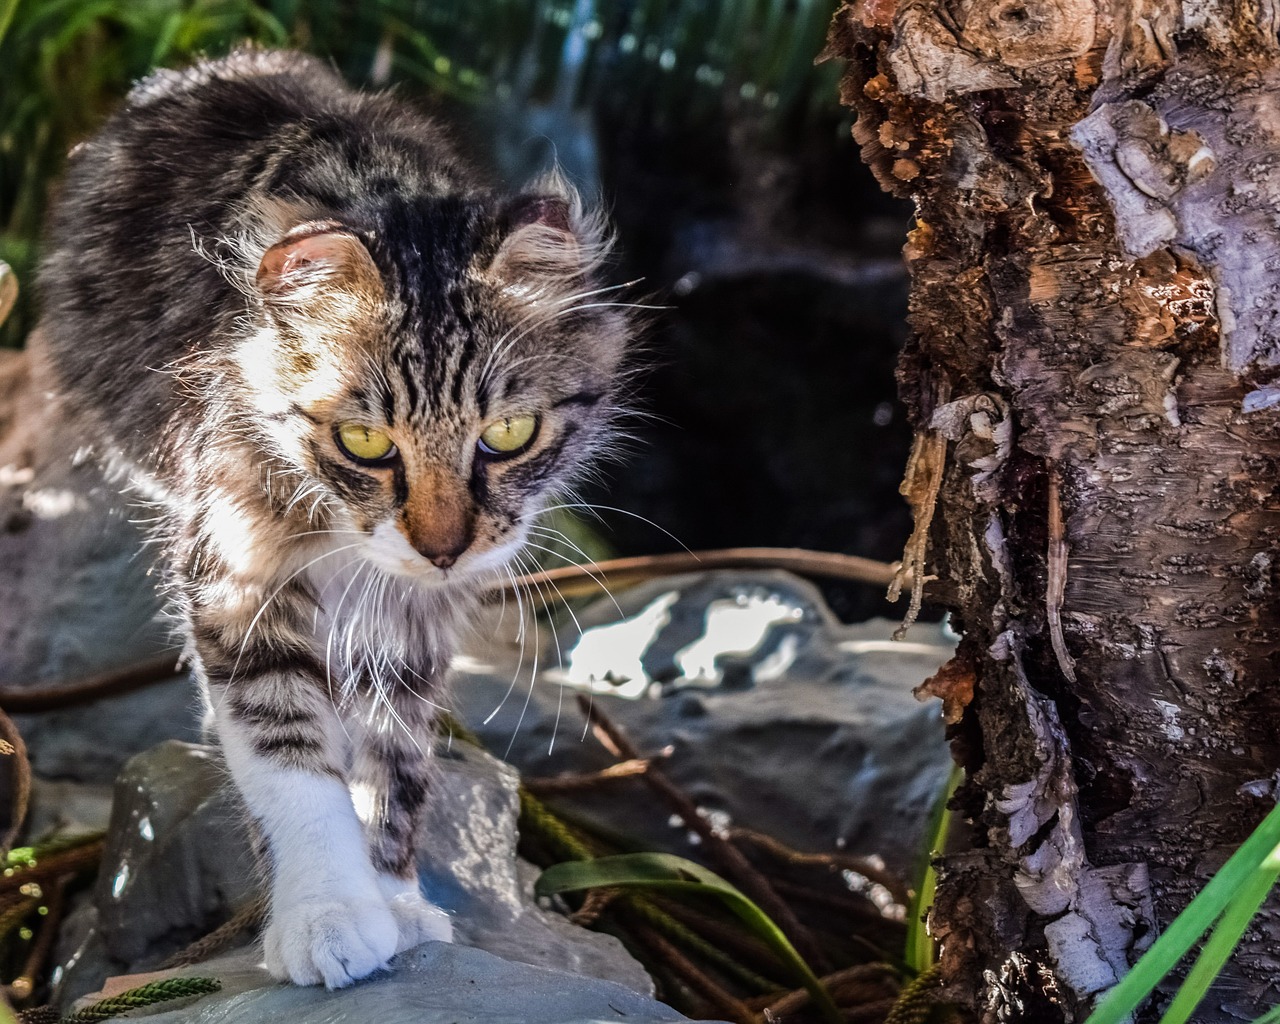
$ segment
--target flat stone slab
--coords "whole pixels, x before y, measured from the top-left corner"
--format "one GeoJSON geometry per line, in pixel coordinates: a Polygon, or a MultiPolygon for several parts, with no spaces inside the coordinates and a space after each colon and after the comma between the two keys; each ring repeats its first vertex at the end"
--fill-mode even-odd
{"type": "Polygon", "coordinates": [[[389,970],[334,993],[318,987],[298,987],[275,982],[261,966],[256,949],[238,951],[172,974],[219,978],[224,990],[182,1007],[146,1015],[149,1024],[240,1024],[271,1021],[286,1024],[542,1024],[593,1024],[624,1021],[628,1024],[661,1024],[689,1019],[665,1005],[613,982],[512,962],[472,947],[431,942],[395,957],[389,970]]]}

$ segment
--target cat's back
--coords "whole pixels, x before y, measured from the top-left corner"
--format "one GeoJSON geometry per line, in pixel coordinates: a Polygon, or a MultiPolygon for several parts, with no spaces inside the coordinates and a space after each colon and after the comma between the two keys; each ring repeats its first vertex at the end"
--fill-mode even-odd
{"type": "Polygon", "coordinates": [[[245,223],[264,198],[278,197],[337,212],[353,207],[379,187],[412,195],[465,187],[465,174],[436,123],[389,96],[352,91],[323,61],[294,52],[243,50],[181,70],[161,70],[139,83],[99,132],[71,153],[65,180],[50,215],[39,282],[44,306],[44,330],[66,402],[74,409],[114,423],[132,422],[141,433],[158,430],[178,402],[160,371],[233,335],[246,299],[228,275],[229,242],[252,228],[245,223]]]}

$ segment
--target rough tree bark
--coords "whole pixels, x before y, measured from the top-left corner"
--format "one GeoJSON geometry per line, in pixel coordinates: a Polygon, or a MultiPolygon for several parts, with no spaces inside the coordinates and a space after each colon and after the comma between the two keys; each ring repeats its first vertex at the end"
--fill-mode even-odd
{"type": "MultiPolygon", "coordinates": [[[[1268,0],[857,0],[836,14],[827,54],[849,60],[843,99],[858,112],[854,133],[881,186],[918,204],[905,252],[912,273],[911,341],[900,362],[900,388],[919,432],[904,487],[918,518],[907,561],[939,577],[963,639],[955,659],[929,685],[946,700],[956,756],[968,773],[956,804],[975,825],[973,848],[945,857],[931,926],[941,941],[946,991],[975,1021],[1080,1021],[1275,801],[1280,755],[1280,621],[1275,596],[1280,504],[1280,7],[1268,0]]],[[[1246,1022],[1280,1001],[1280,908],[1273,899],[1195,1020],[1246,1022]]]]}

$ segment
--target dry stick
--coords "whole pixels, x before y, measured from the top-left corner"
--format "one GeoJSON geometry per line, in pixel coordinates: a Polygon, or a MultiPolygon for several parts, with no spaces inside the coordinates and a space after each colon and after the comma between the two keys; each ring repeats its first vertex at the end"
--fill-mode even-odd
{"type": "Polygon", "coordinates": [[[745,841],[764,850],[785,863],[801,866],[825,867],[830,871],[851,870],[886,888],[898,903],[906,905],[911,897],[904,883],[891,872],[873,863],[867,858],[837,853],[812,854],[799,851],[764,833],[742,827],[735,826],[728,829],[728,837],[732,840],[745,841]]]}
{"type": "MultiPolygon", "coordinates": [[[[680,936],[693,948],[742,980],[749,978],[758,980],[759,976],[721,951],[709,948],[710,944],[696,935],[690,935],[680,922],[645,898],[635,893],[623,893],[615,888],[589,889],[584,905],[570,919],[582,924],[591,924],[587,917],[595,917],[615,900],[642,919],[670,934],[680,936]]],[[[526,840],[532,831],[559,849],[557,857],[586,861],[594,856],[594,851],[522,784],[520,791],[522,821],[528,822],[534,827],[522,830],[526,840]]],[[[765,988],[778,987],[765,980],[765,988]]],[[[641,942],[636,935],[632,941],[641,942]]],[[[651,948],[650,953],[658,954],[651,948]]]]}
{"type": "MultiPolygon", "coordinates": [[[[719,568],[783,568],[800,574],[888,585],[894,578],[911,579],[910,573],[895,565],[843,554],[790,548],[734,548],[695,552],[625,558],[546,570],[522,576],[497,588],[494,593],[528,585],[554,583],[565,597],[597,592],[600,574],[609,573],[611,583],[622,585],[668,574],[719,568]]],[[[52,711],[127,692],[168,680],[178,673],[176,651],[118,670],[96,675],[77,683],[40,686],[0,686],[0,708],[13,714],[52,711]]]]}
{"type": "Polygon", "coordinates": [[[867,896],[850,892],[835,893],[794,882],[783,878],[774,878],[772,883],[777,892],[818,907],[833,910],[861,919],[887,925],[901,927],[901,922],[885,916],[867,896]]]}
{"type": "Polygon", "coordinates": [[[889,1024],[888,1015],[896,1004],[896,999],[886,999],[857,1008],[844,1011],[846,1024],[889,1024]]]}
{"type": "Polygon", "coordinates": [[[654,928],[646,924],[639,923],[634,925],[634,929],[647,945],[661,956],[665,965],[680,976],[692,987],[738,1024],[755,1024],[759,1019],[744,1002],[725,990],[692,962],[675,946],[654,928]]]}
{"type": "Polygon", "coordinates": [[[619,888],[594,888],[587,891],[585,898],[581,907],[569,915],[568,919],[573,923],[582,927],[590,927],[597,923],[599,918],[611,904],[623,895],[623,891],[619,888]]]}
{"type": "Polygon", "coordinates": [[[7,804],[7,819],[2,823],[4,832],[0,836],[0,855],[6,856],[24,825],[30,798],[32,774],[26,747],[21,735],[9,716],[0,711],[0,757],[7,758],[5,765],[11,790],[7,804]]]}
{"type": "Polygon", "coordinates": [[[4,323],[15,304],[18,297],[19,289],[17,279],[11,268],[7,263],[0,261],[0,326],[4,323]]]}
{"type": "Polygon", "coordinates": [[[21,1001],[30,998],[50,952],[59,929],[65,907],[65,890],[75,876],[67,873],[56,881],[46,905],[47,911],[42,920],[39,933],[21,972],[8,987],[9,998],[21,1001]]]}
{"type": "MultiPolygon", "coordinates": [[[[818,943],[777,894],[768,880],[756,870],[740,851],[717,833],[697,811],[696,805],[656,767],[652,767],[640,777],[667,801],[688,827],[700,836],[707,850],[761,908],[786,933],[803,957],[818,971],[829,971],[831,966],[818,943]]],[[[583,694],[577,694],[577,701],[582,714],[592,723],[595,735],[615,756],[625,759],[639,759],[640,755],[617,726],[612,723],[596,703],[594,707],[583,694]]]]}
{"type": "Polygon", "coordinates": [[[178,652],[174,651],[121,669],[95,675],[74,684],[59,684],[37,687],[0,687],[0,707],[10,713],[44,712],[121,694],[171,679],[178,674],[178,652]]]}
{"type": "MultiPolygon", "coordinates": [[[[850,987],[852,983],[864,984],[896,979],[894,968],[886,964],[870,964],[851,967],[835,972],[820,979],[836,999],[838,993],[850,987]]],[[[771,1001],[759,1007],[760,999],[754,999],[748,1002],[754,1008],[766,1009],[775,1016],[784,1016],[796,1012],[811,1003],[811,993],[802,988],[790,992],[779,998],[775,996],[767,997],[771,1001]]]]}
{"type": "Polygon", "coordinates": [[[633,778],[646,772],[654,759],[648,758],[621,761],[600,771],[591,773],[566,773],[553,777],[537,777],[527,776],[522,779],[522,783],[529,791],[542,796],[593,788],[601,784],[621,779],[633,778]]]}
{"type": "MultiPolygon", "coordinates": [[[[655,895],[652,899],[656,906],[677,921],[717,944],[721,949],[738,957],[748,968],[753,965],[761,970],[775,970],[778,966],[777,953],[737,923],[728,923],[682,903],[677,899],[655,895]]],[[[773,988],[785,987],[774,984],[773,988]]]]}
{"type": "Polygon", "coordinates": [[[670,574],[729,568],[768,568],[789,570],[800,575],[864,582],[887,587],[903,571],[900,566],[851,555],[795,548],[743,547],[612,559],[588,564],[584,567],[570,566],[546,570],[518,577],[502,589],[529,584],[554,583],[566,597],[599,592],[599,585],[591,576],[608,578],[609,584],[626,585],[670,574]]]}
{"type": "Polygon", "coordinates": [[[226,948],[240,932],[257,926],[265,919],[268,905],[264,898],[257,897],[242,907],[227,921],[206,935],[173,954],[163,961],[159,969],[164,970],[198,964],[226,948]]]}
{"type": "MultiPolygon", "coordinates": [[[[732,977],[740,984],[756,992],[778,992],[786,987],[759,973],[737,960],[726,951],[682,923],[651,899],[637,894],[629,894],[624,905],[633,913],[663,934],[671,941],[715,968],[725,977],[732,977]]],[[[775,956],[773,966],[778,966],[775,956]]]]}
{"type": "Polygon", "coordinates": [[[30,914],[38,908],[40,901],[37,897],[25,897],[20,901],[4,907],[0,914],[0,939],[5,936],[16,927],[30,914]]]}
{"type": "Polygon", "coordinates": [[[15,866],[9,869],[0,878],[0,895],[16,892],[32,882],[43,882],[67,874],[73,874],[99,864],[105,845],[104,840],[98,839],[65,850],[44,854],[32,866],[15,866]]]}

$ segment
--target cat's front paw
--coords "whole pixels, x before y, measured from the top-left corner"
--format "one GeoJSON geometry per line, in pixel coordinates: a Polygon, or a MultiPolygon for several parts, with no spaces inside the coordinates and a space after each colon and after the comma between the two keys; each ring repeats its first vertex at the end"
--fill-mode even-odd
{"type": "Polygon", "coordinates": [[[399,936],[396,951],[401,952],[431,940],[447,942],[453,942],[452,923],[447,913],[426,900],[416,891],[400,893],[389,900],[389,907],[398,924],[399,936]]]}
{"type": "Polygon", "coordinates": [[[264,950],[267,969],[277,978],[301,985],[324,983],[328,989],[341,988],[383,967],[399,947],[400,926],[397,918],[382,900],[354,900],[346,902],[330,898],[301,901],[273,909],[272,918],[264,935],[264,950]]]}

